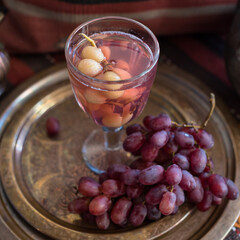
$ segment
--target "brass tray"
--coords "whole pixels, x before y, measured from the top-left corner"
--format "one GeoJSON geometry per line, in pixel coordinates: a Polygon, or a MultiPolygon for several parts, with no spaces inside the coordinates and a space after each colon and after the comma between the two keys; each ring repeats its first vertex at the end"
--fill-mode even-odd
{"type": "MultiPolygon", "coordinates": [[[[175,216],[165,217],[155,222],[145,224],[137,228],[117,228],[113,226],[108,231],[100,231],[94,226],[83,223],[79,216],[68,213],[66,204],[74,198],[73,187],[81,176],[88,175],[95,177],[85,165],[81,157],[81,145],[86,137],[96,126],[79,108],[73,96],[65,66],[62,64],[40,74],[14,91],[0,106],[0,137],[1,141],[0,150],[1,200],[1,206],[4,210],[5,223],[18,239],[89,239],[120,240],[127,239],[164,239],[168,240],[178,238],[178,240],[189,239],[223,239],[237,219],[240,207],[240,200],[234,201],[225,201],[221,206],[212,208],[205,213],[199,212],[192,204],[184,204],[175,216]],[[60,136],[51,140],[46,134],[45,123],[48,116],[55,116],[60,120],[61,128],[60,136]]],[[[139,123],[146,114],[155,114],[167,111],[176,122],[203,121],[209,109],[209,89],[197,79],[174,66],[160,64],[156,79],[147,105],[142,115],[134,121],[139,123]]],[[[215,163],[215,171],[234,180],[240,188],[240,169],[239,165],[240,155],[240,135],[238,126],[221,100],[217,97],[217,107],[208,125],[207,129],[213,134],[216,144],[210,153],[215,163]]]]}

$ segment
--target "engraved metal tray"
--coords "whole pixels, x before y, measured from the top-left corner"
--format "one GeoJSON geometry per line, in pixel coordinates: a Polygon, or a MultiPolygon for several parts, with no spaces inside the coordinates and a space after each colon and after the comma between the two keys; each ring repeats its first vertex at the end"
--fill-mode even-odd
{"type": "MultiPolygon", "coordinates": [[[[106,231],[98,230],[96,226],[85,224],[78,215],[70,214],[67,210],[67,205],[74,197],[74,187],[81,176],[86,175],[97,177],[87,169],[81,157],[81,146],[83,141],[96,126],[83,112],[78,106],[72,94],[65,65],[61,64],[50,69],[36,76],[17,89],[0,104],[0,168],[1,182],[0,189],[1,197],[0,206],[1,220],[17,239],[99,239],[109,240],[138,239],[177,239],[223,239],[237,219],[240,207],[240,200],[230,201],[225,200],[221,206],[213,207],[208,211],[203,213],[198,211],[193,205],[187,203],[181,206],[177,214],[173,216],[165,217],[155,222],[147,222],[143,226],[136,228],[131,227],[123,228],[112,226],[106,231]],[[59,118],[61,129],[59,136],[55,138],[49,138],[46,133],[45,122],[50,115],[59,118]]],[[[210,90],[197,79],[174,66],[159,64],[157,76],[144,112],[133,122],[140,122],[145,115],[150,114],[155,115],[161,112],[168,112],[173,120],[181,123],[193,121],[199,123],[203,121],[209,109],[210,90]]],[[[240,186],[240,169],[239,165],[240,155],[240,135],[238,126],[221,99],[216,97],[217,107],[206,129],[213,134],[215,141],[215,146],[209,153],[214,160],[216,172],[232,179],[240,186]]]]}

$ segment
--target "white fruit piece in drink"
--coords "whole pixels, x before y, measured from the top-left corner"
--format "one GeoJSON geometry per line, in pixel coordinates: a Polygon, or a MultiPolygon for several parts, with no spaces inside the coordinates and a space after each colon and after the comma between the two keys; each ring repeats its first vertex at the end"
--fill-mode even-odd
{"type": "Polygon", "coordinates": [[[125,90],[124,95],[120,98],[122,99],[126,102],[132,102],[139,98],[141,95],[138,89],[139,88],[133,88],[125,90]]]}
{"type": "Polygon", "coordinates": [[[114,114],[114,113],[111,115],[105,116],[102,120],[103,125],[107,127],[118,127],[122,126],[122,117],[118,114],[114,114]]]}
{"type": "Polygon", "coordinates": [[[133,115],[133,113],[132,113],[128,112],[130,113],[125,114],[122,119],[122,125],[126,124],[128,122],[132,119],[133,115]]]}
{"type": "Polygon", "coordinates": [[[104,80],[112,81],[116,81],[121,80],[120,76],[114,72],[112,71],[108,71],[104,73],[104,80]]]}
{"type": "Polygon", "coordinates": [[[122,69],[118,68],[113,68],[113,70],[112,71],[116,73],[122,80],[128,79],[132,77],[130,73],[122,69]]]}
{"type": "Polygon", "coordinates": [[[110,48],[106,46],[101,46],[100,49],[101,49],[104,56],[107,61],[110,57],[111,53],[111,52],[110,48]]]}
{"type": "Polygon", "coordinates": [[[119,59],[118,61],[117,59],[116,66],[118,68],[123,69],[123,70],[128,72],[130,70],[129,65],[127,62],[121,59],[119,59]]]}
{"type": "Polygon", "coordinates": [[[101,62],[105,59],[105,57],[101,49],[93,46],[89,46],[85,47],[82,51],[82,58],[85,59],[91,59],[96,61],[100,63],[101,62]]]}
{"type": "Polygon", "coordinates": [[[84,59],[79,62],[78,67],[79,71],[88,76],[93,77],[97,75],[102,71],[102,67],[100,63],[96,62],[95,60],[89,59],[84,59]]]}
{"type": "Polygon", "coordinates": [[[106,97],[96,90],[88,89],[84,92],[85,99],[86,97],[87,102],[97,104],[101,104],[105,103],[106,99],[106,97]]]}
{"type": "MultiPolygon", "coordinates": [[[[122,79],[119,76],[119,75],[112,71],[108,71],[103,75],[103,79],[109,81],[118,81],[122,79]]],[[[111,99],[115,99],[120,97],[124,94],[124,90],[120,90],[122,91],[108,91],[104,92],[104,94],[107,98],[111,99]]],[[[121,88],[122,86],[122,84],[107,84],[106,87],[107,89],[112,90],[116,90],[121,88]]]]}

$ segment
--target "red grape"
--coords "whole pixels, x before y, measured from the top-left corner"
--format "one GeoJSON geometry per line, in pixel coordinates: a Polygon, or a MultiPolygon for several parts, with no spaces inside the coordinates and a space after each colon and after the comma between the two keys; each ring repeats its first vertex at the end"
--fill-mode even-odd
{"type": "Polygon", "coordinates": [[[196,182],[192,174],[190,173],[186,170],[182,170],[182,179],[179,185],[180,185],[181,188],[186,191],[190,191],[194,190],[196,186],[196,182]]]}
{"type": "Polygon", "coordinates": [[[150,139],[150,142],[159,149],[166,145],[166,143],[167,143],[169,139],[169,136],[167,132],[168,131],[162,130],[160,131],[159,131],[153,134],[150,139]]]}
{"type": "Polygon", "coordinates": [[[107,212],[106,212],[102,215],[96,216],[96,223],[99,229],[105,230],[108,229],[108,228],[110,224],[110,220],[109,216],[107,212]]]}
{"type": "Polygon", "coordinates": [[[203,200],[199,203],[197,205],[198,210],[202,211],[206,211],[211,207],[213,199],[213,195],[210,191],[206,190],[204,192],[203,200]]]}
{"type": "Polygon", "coordinates": [[[76,213],[79,214],[85,212],[87,212],[89,208],[90,198],[84,197],[79,197],[73,200],[73,201],[69,203],[68,207],[68,211],[72,213],[76,213]]]}
{"type": "Polygon", "coordinates": [[[202,149],[198,148],[190,154],[190,165],[191,171],[195,174],[199,174],[203,172],[206,166],[207,162],[207,157],[206,152],[202,149]]]}
{"type": "Polygon", "coordinates": [[[175,193],[176,197],[176,206],[178,206],[182,205],[185,201],[185,197],[183,189],[178,185],[174,185],[173,192],[175,193]]]}
{"type": "Polygon", "coordinates": [[[128,137],[124,140],[123,145],[124,150],[128,152],[135,152],[141,148],[144,143],[145,139],[144,135],[140,132],[135,132],[131,134],[127,136],[128,137]]]}
{"type": "Polygon", "coordinates": [[[236,200],[239,196],[239,191],[237,187],[233,181],[229,179],[226,178],[225,181],[227,185],[228,191],[227,198],[231,200],[236,200]]]}
{"type": "Polygon", "coordinates": [[[155,160],[158,154],[159,149],[156,146],[149,142],[145,142],[143,145],[143,146],[141,150],[141,155],[143,160],[145,161],[149,161],[151,162],[155,160]]]}
{"type": "Polygon", "coordinates": [[[60,124],[58,120],[59,119],[57,119],[54,117],[49,117],[46,122],[46,128],[48,136],[53,137],[57,135],[58,135],[58,134],[60,130],[60,124]]]}
{"type": "Polygon", "coordinates": [[[139,124],[136,123],[134,124],[129,125],[126,129],[126,134],[129,135],[135,132],[144,132],[144,128],[139,124]]]}
{"type": "Polygon", "coordinates": [[[179,184],[181,182],[182,176],[182,171],[180,167],[178,165],[174,164],[172,165],[170,165],[167,169],[165,173],[165,177],[168,184],[171,185],[179,184]]]}
{"type": "Polygon", "coordinates": [[[181,127],[180,126],[179,131],[181,131],[185,132],[191,135],[195,135],[193,134],[197,131],[192,127],[181,127]]]}
{"type": "Polygon", "coordinates": [[[222,201],[222,198],[217,197],[214,195],[213,194],[213,199],[212,204],[215,205],[221,205],[222,201]]]}
{"type": "Polygon", "coordinates": [[[171,119],[168,114],[163,113],[159,115],[158,116],[151,119],[150,120],[148,126],[149,126],[151,130],[156,131],[165,130],[170,128],[171,126],[171,119]]]}
{"type": "Polygon", "coordinates": [[[89,207],[89,211],[92,215],[97,216],[104,214],[109,209],[111,205],[111,201],[110,198],[104,195],[99,195],[95,197],[91,200],[89,207]]]}
{"type": "Polygon", "coordinates": [[[175,154],[172,160],[173,163],[178,165],[182,170],[189,170],[190,165],[187,157],[186,156],[179,153],[178,153],[176,154],[175,154]]]}
{"type": "Polygon", "coordinates": [[[78,191],[83,195],[87,197],[92,197],[96,196],[100,194],[100,184],[92,178],[90,177],[81,177],[78,183],[78,191]]]}
{"type": "Polygon", "coordinates": [[[199,179],[201,180],[202,185],[204,189],[208,188],[208,179],[210,175],[211,177],[211,173],[207,172],[204,172],[199,175],[199,179]]]}
{"type": "Polygon", "coordinates": [[[121,174],[130,169],[130,167],[126,165],[120,164],[113,164],[115,165],[110,165],[112,166],[108,167],[107,172],[109,178],[112,179],[120,180],[121,174]]]}
{"type": "Polygon", "coordinates": [[[178,130],[175,134],[175,142],[182,148],[189,149],[193,147],[194,145],[194,137],[191,135],[185,132],[179,131],[178,130]]]}
{"type": "Polygon", "coordinates": [[[214,195],[218,197],[223,198],[228,194],[228,188],[226,183],[225,182],[223,177],[217,174],[213,174],[208,178],[208,182],[210,190],[214,195]]]}
{"type": "Polygon", "coordinates": [[[193,134],[194,137],[199,146],[204,149],[209,149],[213,147],[214,145],[214,140],[212,135],[206,131],[202,129],[198,129],[198,131],[193,134]]]}
{"type": "Polygon", "coordinates": [[[151,166],[156,165],[154,162],[150,162],[144,161],[140,158],[141,159],[137,159],[133,161],[130,165],[131,168],[133,169],[137,169],[142,170],[151,166]]]}
{"type": "Polygon", "coordinates": [[[158,185],[152,187],[147,193],[145,197],[146,203],[150,204],[151,205],[156,205],[160,203],[162,197],[165,192],[168,192],[168,190],[166,186],[167,185],[162,184],[158,184],[158,185]]]}
{"type": "Polygon", "coordinates": [[[132,205],[132,204],[131,200],[130,200],[125,197],[123,197],[119,199],[114,205],[111,212],[111,219],[113,222],[114,223],[120,225],[126,222],[128,216],[130,212],[132,205]]]}
{"type": "Polygon", "coordinates": [[[130,223],[134,226],[138,226],[141,225],[146,217],[147,213],[147,206],[146,208],[145,204],[139,203],[135,204],[134,205],[129,218],[130,223]]]}
{"type": "Polygon", "coordinates": [[[211,158],[207,160],[207,164],[204,170],[204,172],[211,172],[214,168],[214,164],[212,159],[211,158]]]}
{"type": "Polygon", "coordinates": [[[164,177],[164,168],[162,166],[158,165],[154,165],[141,171],[139,175],[139,182],[143,184],[144,185],[152,185],[157,183],[161,181],[164,177]]]}
{"type": "Polygon", "coordinates": [[[143,185],[139,184],[140,185],[132,186],[127,186],[126,193],[128,197],[132,199],[132,198],[136,198],[141,197],[139,196],[143,193],[144,187],[143,185]]]}
{"type": "Polygon", "coordinates": [[[121,196],[125,194],[125,185],[121,182],[117,180],[113,179],[108,179],[102,183],[101,189],[104,194],[110,197],[117,197],[121,196]]]}
{"type": "Polygon", "coordinates": [[[172,132],[169,132],[169,139],[165,146],[163,148],[164,152],[169,153],[167,154],[172,154],[176,152],[177,152],[178,148],[178,146],[174,140],[175,136],[176,135],[172,132]]]}
{"type": "Polygon", "coordinates": [[[178,212],[179,208],[176,204],[173,211],[171,214],[172,215],[174,215],[178,212]]]}
{"type": "Polygon", "coordinates": [[[196,187],[193,191],[187,192],[187,196],[190,201],[196,203],[200,203],[203,199],[204,194],[204,190],[202,186],[201,181],[198,177],[194,177],[194,178],[196,182],[196,187]]]}
{"type": "Polygon", "coordinates": [[[161,212],[160,212],[158,207],[157,206],[149,205],[151,204],[146,204],[147,210],[147,216],[148,220],[153,221],[155,221],[161,218],[161,212]]]}
{"type": "Polygon", "coordinates": [[[138,176],[140,172],[140,170],[136,169],[131,169],[121,174],[121,180],[124,184],[129,185],[135,185],[139,183],[138,178],[138,176]]]}
{"type": "Polygon", "coordinates": [[[150,126],[151,120],[155,118],[154,116],[145,116],[143,120],[143,123],[145,127],[149,130],[151,130],[150,126]]]}
{"type": "Polygon", "coordinates": [[[165,215],[170,215],[174,210],[176,201],[176,197],[175,193],[171,192],[167,192],[165,193],[164,193],[160,203],[159,205],[159,209],[162,214],[165,215]]]}

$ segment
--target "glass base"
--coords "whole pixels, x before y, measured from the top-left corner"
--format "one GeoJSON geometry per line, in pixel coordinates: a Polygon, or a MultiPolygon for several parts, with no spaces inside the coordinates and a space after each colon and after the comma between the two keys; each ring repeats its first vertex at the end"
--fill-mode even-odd
{"type": "Polygon", "coordinates": [[[120,147],[110,150],[106,150],[105,137],[105,132],[101,129],[95,129],[97,130],[93,130],[83,144],[82,151],[83,158],[86,164],[89,168],[92,171],[97,174],[100,174],[104,172],[110,165],[118,163],[125,164],[129,165],[132,162],[133,158],[131,154],[123,150],[122,146],[120,144],[120,147]]]}

